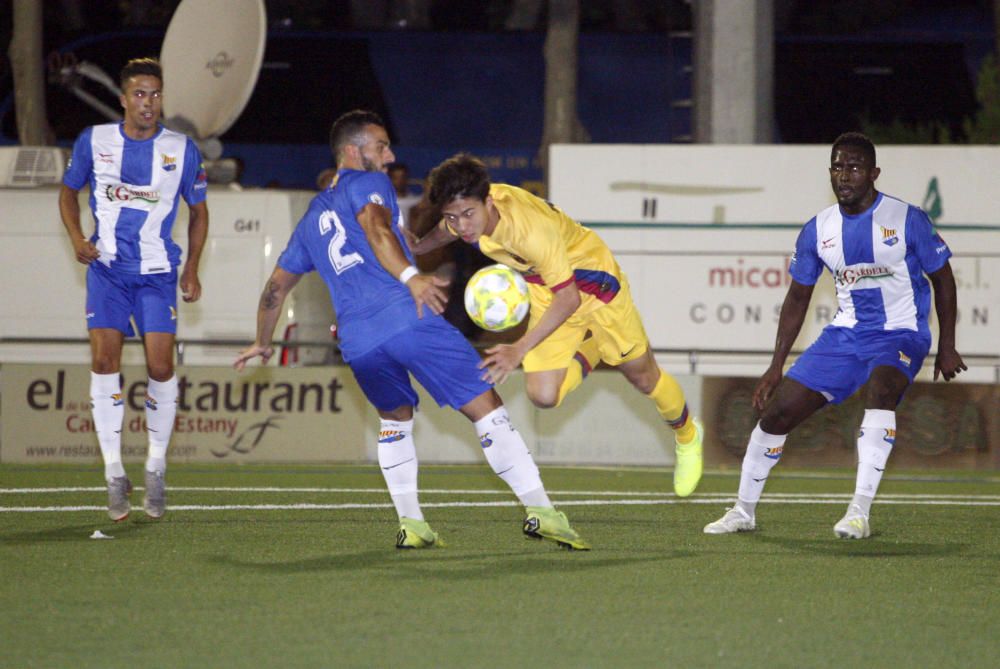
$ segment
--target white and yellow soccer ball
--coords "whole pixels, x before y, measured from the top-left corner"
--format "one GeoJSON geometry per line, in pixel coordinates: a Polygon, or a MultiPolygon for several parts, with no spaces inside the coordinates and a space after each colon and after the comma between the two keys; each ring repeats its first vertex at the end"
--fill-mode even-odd
{"type": "Polygon", "coordinates": [[[465,308],[472,321],[482,329],[495,332],[505,331],[521,323],[528,313],[530,304],[528,286],[522,275],[514,269],[502,264],[494,264],[478,270],[467,283],[464,296],[465,308]]]}

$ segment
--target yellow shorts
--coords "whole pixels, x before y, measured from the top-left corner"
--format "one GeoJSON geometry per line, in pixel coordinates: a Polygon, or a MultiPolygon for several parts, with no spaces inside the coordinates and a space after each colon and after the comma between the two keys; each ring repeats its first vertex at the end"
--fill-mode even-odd
{"type": "MultiPolygon", "coordinates": [[[[525,356],[522,365],[525,372],[543,371],[567,368],[589,330],[597,342],[602,361],[611,366],[616,366],[642,356],[648,349],[648,340],[637,309],[632,299],[627,281],[622,277],[620,291],[611,302],[582,315],[578,311],[525,356]]],[[[531,294],[531,306],[529,328],[534,327],[551,302],[551,292],[530,284],[531,294]]],[[[588,301],[596,298],[580,295],[588,301]]]]}

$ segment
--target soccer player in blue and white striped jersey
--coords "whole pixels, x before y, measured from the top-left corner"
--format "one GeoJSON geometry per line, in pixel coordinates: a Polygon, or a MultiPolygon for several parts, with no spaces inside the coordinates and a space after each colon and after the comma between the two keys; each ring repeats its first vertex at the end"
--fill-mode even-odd
{"type": "Polygon", "coordinates": [[[874,184],[880,173],[874,145],[865,135],[852,132],[841,135],[833,144],[829,172],[837,203],[818,213],[800,232],[790,269],[792,280],[779,316],[777,337],[772,362],[755,389],[752,403],[763,415],[751,435],[743,462],[737,504],[718,520],[703,528],[709,535],[755,530],[755,509],[771,469],[780,459],[787,433],[827,403],[840,403],[863,387],[865,410],[857,443],[858,464],[855,493],[845,515],[833,528],[839,538],[865,538],[870,535],[869,512],[896,437],[896,407],[921,367],[932,343],[928,321],[932,284],[939,331],[934,377],[949,381],[966,368],[955,344],[956,286],[949,260],[951,252],[922,209],[877,191],[874,184]],[[782,378],[783,365],[802,326],[813,288],[824,267],[833,274],[839,305],[835,318],[782,378]]]}
{"type": "Polygon", "coordinates": [[[148,376],[146,407],[149,447],[145,470],[146,491],[144,508],[148,516],[159,519],[165,511],[165,486],[166,452],[173,428],[178,391],[173,355],[176,331],[178,271],[182,251],[170,236],[181,196],[189,206],[188,255],[178,282],[186,302],[196,301],[202,292],[197,269],[207,235],[206,177],[198,149],[190,138],[161,126],[163,72],[155,58],[129,60],[120,75],[124,121],[88,127],[77,138],[59,195],[60,214],[78,261],[88,266],[86,316],[92,352],[91,397],[94,423],[104,461],[109,494],[109,517],[118,522],[131,512],[128,497],[132,487],[121,462],[121,431],[125,412],[119,375],[123,338],[137,331],[143,337],[148,376]],[[89,203],[96,223],[94,232],[88,239],[82,232],[78,191],[89,185],[89,203]]]}

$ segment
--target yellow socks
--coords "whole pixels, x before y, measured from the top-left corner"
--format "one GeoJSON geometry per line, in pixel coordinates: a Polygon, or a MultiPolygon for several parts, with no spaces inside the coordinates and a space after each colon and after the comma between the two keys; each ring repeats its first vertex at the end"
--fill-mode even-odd
{"type": "Polygon", "coordinates": [[[567,368],[565,377],[559,391],[557,406],[561,403],[566,396],[582,383],[594,366],[600,362],[600,353],[595,338],[591,337],[583,341],[578,352],[574,355],[574,359],[567,368]]]}
{"type": "Polygon", "coordinates": [[[676,439],[679,444],[686,444],[696,437],[696,429],[693,421],[689,420],[689,415],[682,388],[672,376],[661,369],[660,377],[652,392],[647,395],[654,401],[658,411],[668,425],[675,431],[676,439]]]}

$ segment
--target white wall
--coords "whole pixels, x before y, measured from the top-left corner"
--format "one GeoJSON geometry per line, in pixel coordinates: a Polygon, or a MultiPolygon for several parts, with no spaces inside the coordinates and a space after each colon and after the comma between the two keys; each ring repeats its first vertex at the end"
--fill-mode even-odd
{"type": "MultiPolygon", "coordinates": [[[[199,270],[204,296],[192,305],[179,300],[178,337],[190,339],[235,339],[249,343],[254,337],[258,297],[295,224],[307,208],[312,192],[253,189],[241,191],[211,188],[209,194],[210,232],[199,270]]],[[[85,266],[76,262],[59,217],[56,188],[0,189],[0,285],[5,286],[0,308],[0,337],[85,338],[85,266]]],[[[55,345],[33,346],[0,344],[0,361],[90,362],[90,354],[87,345],[55,345]]],[[[313,280],[302,283],[286,306],[291,310],[288,320],[300,320],[294,313],[295,298],[310,294],[310,319],[325,321],[324,332],[332,320],[332,308],[319,280],[319,298],[313,280]]],[[[191,346],[185,350],[185,364],[227,364],[238,348],[191,346]]],[[[183,201],[174,226],[174,239],[186,250],[188,213],[183,201]]],[[[93,225],[85,188],[80,196],[84,233],[90,235],[93,225]]],[[[125,364],[141,364],[143,355],[139,346],[126,346],[125,364]]],[[[284,320],[275,335],[282,336],[284,320]]]]}

